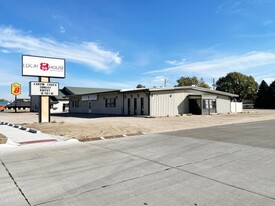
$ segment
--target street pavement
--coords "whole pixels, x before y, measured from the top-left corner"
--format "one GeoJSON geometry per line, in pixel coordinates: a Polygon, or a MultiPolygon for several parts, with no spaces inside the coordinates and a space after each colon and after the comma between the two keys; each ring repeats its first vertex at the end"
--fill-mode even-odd
{"type": "Polygon", "coordinates": [[[0,205],[82,205],[102,206],[107,205],[141,205],[181,205],[196,206],[245,205],[249,206],[270,205],[275,205],[275,137],[271,126],[275,124],[275,120],[267,121],[205,128],[150,135],[139,136],[89,142],[84,143],[67,141],[54,144],[35,144],[17,147],[0,147],[0,205]]]}

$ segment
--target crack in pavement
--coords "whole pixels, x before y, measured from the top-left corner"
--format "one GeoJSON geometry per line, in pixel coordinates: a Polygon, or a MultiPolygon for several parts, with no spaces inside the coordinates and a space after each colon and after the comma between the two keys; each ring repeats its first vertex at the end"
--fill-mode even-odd
{"type": "Polygon", "coordinates": [[[162,170],[140,176],[127,179],[111,184],[105,185],[95,188],[81,192],[77,194],[72,195],[54,199],[52,200],[36,204],[35,206],[43,205],[49,203],[55,202],[61,200],[78,196],[87,193],[99,190],[110,187],[130,181],[140,179],[163,172],[169,171],[169,170],[173,169],[190,174],[195,176],[215,182],[223,185],[237,189],[256,195],[273,200],[275,201],[275,198],[262,194],[240,187],[224,182],[196,173],[188,171],[188,170],[181,169],[180,167],[187,165],[194,164],[212,159],[218,158],[224,156],[240,152],[251,149],[252,147],[231,152],[203,159],[204,160],[196,161],[191,163],[187,163],[182,165],[172,166],[153,160],[146,158],[133,154],[119,150],[106,147],[98,145],[95,145],[95,146],[113,151],[121,153],[151,162],[167,167],[167,168],[162,170]]]}
{"type": "MultiPolygon", "coordinates": [[[[96,145],[97,146],[103,148],[108,149],[126,154],[130,155],[131,156],[137,157],[142,159],[145,160],[159,164],[170,168],[166,169],[167,170],[174,169],[188,173],[193,175],[196,176],[213,181],[227,186],[242,190],[243,191],[263,197],[270,199],[275,201],[275,197],[268,196],[260,193],[245,189],[245,188],[240,187],[230,184],[202,175],[179,168],[185,165],[179,166],[170,166],[159,162],[154,160],[149,159],[142,157],[129,153],[114,149],[102,146],[96,145]]],[[[226,153],[222,155],[218,155],[215,157],[206,158],[200,162],[205,161],[209,159],[213,159],[218,157],[232,154],[250,149],[254,147],[250,147],[245,149],[234,151],[235,152],[226,153]]],[[[194,164],[198,162],[193,162],[195,163],[186,163],[189,164],[194,164]]]]}
{"type": "MultiPolygon", "coordinates": [[[[242,149],[230,152],[223,154],[218,155],[209,157],[204,159],[192,162],[187,163],[180,165],[175,166],[175,168],[177,168],[185,166],[199,163],[209,160],[217,158],[226,156],[240,152],[252,149],[254,147],[248,147],[250,148],[242,149]]],[[[227,163],[222,163],[225,164],[227,163]]]]}
{"type": "Polygon", "coordinates": [[[18,185],[14,178],[6,166],[4,162],[0,159],[1,162],[3,166],[7,172],[11,179],[14,183],[17,188],[28,204],[30,206],[31,206],[30,202],[29,201],[25,195],[22,190],[18,185]]]}
{"type": "Polygon", "coordinates": [[[130,181],[143,178],[149,176],[160,173],[171,169],[169,168],[162,170],[151,173],[150,173],[140,176],[127,179],[111,184],[105,185],[95,188],[81,192],[77,194],[67,196],[59,198],[53,199],[55,200],[51,200],[44,202],[33,205],[36,206],[43,205],[48,203],[52,203],[57,201],[62,200],[69,198],[75,197],[83,194],[95,191],[105,188],[106,188],[120,184],[130,181]]]}

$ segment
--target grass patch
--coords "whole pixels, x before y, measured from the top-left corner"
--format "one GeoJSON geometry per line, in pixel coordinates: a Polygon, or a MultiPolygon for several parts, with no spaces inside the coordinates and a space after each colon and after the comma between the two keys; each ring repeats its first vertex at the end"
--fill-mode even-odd
{"type": "Polygon", "coordinates": [[[4,135],[0,134],[0,144],[5,144],[7,141],[7,139],[4,135]]]}

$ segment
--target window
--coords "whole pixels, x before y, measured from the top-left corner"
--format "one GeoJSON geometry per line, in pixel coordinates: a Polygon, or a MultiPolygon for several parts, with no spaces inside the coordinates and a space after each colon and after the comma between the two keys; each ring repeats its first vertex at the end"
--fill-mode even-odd
{"type": "Polygon", "coordinates": [[[216,100],[206,99],[204,100],[203,101],[203,109],[216,109],[216,100]]]}
{"type": "Polygon", "coordinates": [[[114,98],[109,98],[105,99],[105,107],[116,107],[116,99],[114,98]]]}
{"type": "Polygon", "coordinates": [[[72,107],[74,108],[78,108],[79,106],[79,99],[75,100],[70,101],[72,102],[72,107]]]}
{"type": "Polygon", "coordinates": [[[210,100],[203,100],[203,109],[208,109],[210,107],[208,105],[209,101],[210,100]]]}

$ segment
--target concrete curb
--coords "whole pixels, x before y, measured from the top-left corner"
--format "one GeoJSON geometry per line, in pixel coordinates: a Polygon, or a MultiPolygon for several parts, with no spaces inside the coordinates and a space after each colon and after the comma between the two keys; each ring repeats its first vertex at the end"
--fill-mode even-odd
{"type": "Polygon", "coordinates": [[[25,127],[18,125],[13,124],[6,122],[0,121],[0,125],[5,125],[20,129],[21,130],[32,133],[41,133],[41,131],[30,128],[25,127]]]}
{"type": "Polygon", "coordinates": [[[100,136],[102,137],[88,138],[84,138],[77,141],[81,142],[86,142],[93,141],[104,140],[113,139],[127,137],[133,136],[146,135],[146,133],[140,132],[136,133],[122,134],[121,135],[105,136],[106,137],[100,136]]]}

